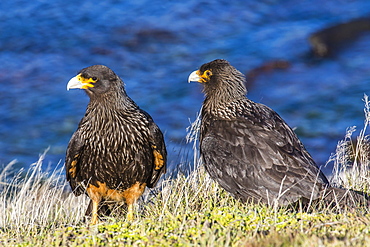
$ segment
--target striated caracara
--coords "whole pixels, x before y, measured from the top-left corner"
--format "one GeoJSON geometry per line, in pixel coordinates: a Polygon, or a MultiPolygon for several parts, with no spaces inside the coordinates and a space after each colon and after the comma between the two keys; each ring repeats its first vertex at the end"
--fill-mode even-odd
{"type": "Polygon", "coordinates": [[[316,164],[294,132],[277,113],[265,105],[253,102],[246,97],[245,76],[225,60],[218,59],[202,65],[198,70],[191,73],[188,80],[199,82],[204,86],[205,99],[203,103],[201,114],[200,145],[200,152],[206,169],[212,178],[216,181],[227,191],[242,201],[251,201],[275,206],[298,205],[295,203],[301,203],[305,205],[320,201],[331,205],[351,207],[368,204],[366,197],[357,192],[331,187],[328,180],[316,164]]]}
{"type": "Polygon", "coordinates": [[[127,204],[127,217],[130,221],[133,217],[133,205],[143,193],[146,187],[151,187],[155,186],[160,177],[166,170],[166,149],[162,133],[149,114],[139,108],[131,98],[125,92],[123,81],[108,67],[101,65],[95,65],[83,69],[68,82],[67,90],[74,88],[84,89],[90,99],[86,111],[70,141],[67,150],[65,167],[68,180],[75,195],[87,194],[91,200],[86,214],[91,214],[91,224],[97,224],[100,208],[111,202],[123,202],[127,204]]]}

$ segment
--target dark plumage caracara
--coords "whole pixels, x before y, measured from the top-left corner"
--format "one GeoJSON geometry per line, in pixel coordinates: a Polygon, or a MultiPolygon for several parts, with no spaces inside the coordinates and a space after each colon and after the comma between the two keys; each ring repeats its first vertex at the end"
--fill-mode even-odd
{"type": "Polygon", "coordinates": [[[81,70],[77,76],[68,81],[67,90],[74,88],[84,89],[90,99],[85,115],[80,122],[68,145],[65,165],[67,178],[75,195],[87,194],[91,199],[87,214],[92,214],[91,224],[97,224],[99,208],[109,202],[125,202],[128,208],[127,217],[130,221],[133,217],[133,205],[143,193],[146,187],[151,187],[155,186],[160,177],[166,170],[166,149],[162,133],[149,114],[139,108],[125,92],[123,81],[108,67],[101,65],[95,65],[81,70]]]}
{"type": "Polygon", "coordinates": [[[274,206],[296,205],[297,202],[308,205],[312,202],[322,201],[326,204],[350,207],[367,203],[364,196],[352,191],[331,187],[326,177],[317,166],[312,158],[294,132],[278,114],[267,106],[249,100],[246,96],[245,79],[244,75],[233,67],[225,60],[215,60],[201,66],[200,69],[190,74],[189,81],[196,81],[203,84],[205,96],[201,113],[200,146],[200,152],[206,169],[212,178],[216,181],[227,191],[242,201],[248,201],[259,202],[274,206]]]}

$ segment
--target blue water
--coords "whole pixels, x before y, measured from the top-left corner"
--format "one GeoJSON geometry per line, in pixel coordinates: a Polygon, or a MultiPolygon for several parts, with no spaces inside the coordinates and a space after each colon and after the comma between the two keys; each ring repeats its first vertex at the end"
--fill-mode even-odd
{"type": "Polygon", "coordinates": [[[370,15],[370,0],[329,0],[247,1],[243,0],[214,2],[197,0],[185,1],[113,1],[83,1],[79,3],[70,0],[34,1],[13,0],[0,2],[0,167],[17,158],[17,167],[26,167],[37,160],[40,153],[49,147],[45,163],[53,165],[64,161],[65,150],[69,140],[85,110],[89,99],[82,90],[66,91],[66,84],[80,69],[95,64],[105,64],[125,80],[127,93],[145,110],[150,113],[165,134],[171,167],[175,167],[181,160],[187,159],[184,143],[186,128],[199,111],[203,98],[200,85],[187,83],[188,74],[204,63],[217,58],[227,59],[242,72],[246,72],[268,61],[279,59],[290,61],[289,69],[265,72],[248,85],[249,91],[248,95],[252,100],[266,104],[279,113],[296,130],[304,144],[318,163],[323,166],[335,148],[337,142],[343,138],[347,127],[357,125],[360,129],[363,124],[363,95],[370,92],[370,35],[363,36],[331,58],[313,62],[306,59],[309,48],[307,37],[313,32],[332,24],[370,15]]]}

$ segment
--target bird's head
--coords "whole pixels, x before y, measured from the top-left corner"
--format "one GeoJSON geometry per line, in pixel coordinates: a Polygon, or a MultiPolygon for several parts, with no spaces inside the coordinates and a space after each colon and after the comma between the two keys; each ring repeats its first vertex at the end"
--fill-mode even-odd
{"type": "Polygon", "coordinates": [[[73,77],[67,84],[67,90],[76,88],[80,89],[84,89],[90,97],[99,95],[103,95],[110,92],[118,91],[123,84],[119,77],[109,68],[103,65],[94,65],[83,69],[79,72],[77,76],[73,77]]]}
{"type": "Polygon", "coordinates": [[[239,96],[244,96],[247,91],[245,87],[245,78],[243,74],[232,66],[228,61],[221,59],[218,59],[202,65],[199,69],[193,72],[189,75],[188,82],[198,82],[203,84],[205,94],[210,97],[215,96],[219,99],[224,99],[228,100],[239,96]]]}

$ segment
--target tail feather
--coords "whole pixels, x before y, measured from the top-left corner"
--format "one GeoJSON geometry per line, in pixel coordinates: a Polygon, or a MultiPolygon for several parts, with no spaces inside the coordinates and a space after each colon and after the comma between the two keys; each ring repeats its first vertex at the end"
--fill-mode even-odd
{"type": "Polygon", "coordinates": [[[326,205],[331,206],[338,207],[343,209],[346,208],[350,208],[369,207],[370,203],[370,199],[368,195],[362,192],[351,190],[332,187],[328,187],[324,192],[322,198],[322,200],[326,205]]]}

